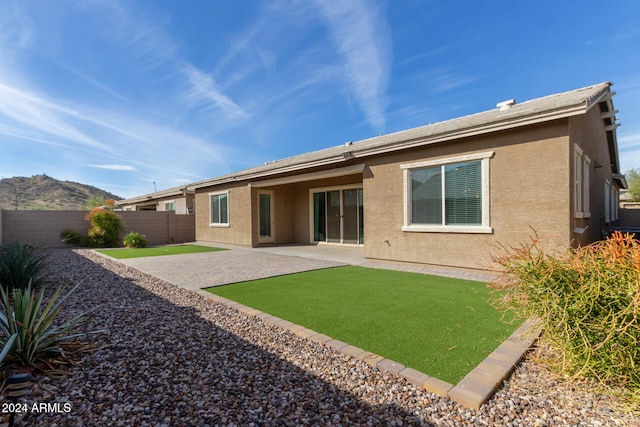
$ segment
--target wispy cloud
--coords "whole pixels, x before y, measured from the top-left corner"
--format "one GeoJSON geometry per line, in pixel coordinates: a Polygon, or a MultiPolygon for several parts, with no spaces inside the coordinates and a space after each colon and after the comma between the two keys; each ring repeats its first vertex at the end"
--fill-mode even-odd
{"type": "Polygon", "coordinates": [[[117,132],[140,141],[148,141],[145,137],[111,124],[58,103],[44,96],[0,83],[0,114],[11,119],[16,123],[20,123],[27,129],[36,130],[45,134],[52,135],[60,138],[107,151],[111,151],[109,145],[103,143],[88,134],[81,129],[81,123],[117,132]]]}
{"type": "Polygon", "coordinates": [[[188,87],[183,96],[184,100],[198,106],[203,111],[221,109],[229,119],[245,119],[251,116],[249,114],[222,92],[211,75],[204,73],[195,67],[189,64],[184,64],[182,71],[187,79],[188,87]]]}
{"type": "Polygon", "coordinates": [[[105,92],[121,100],[125,101],[129,101],[126,97],[110,88],[104,84],[92,77],[83,73],[78,70],[73,68],[62,62],[54,59],[54,60],[58,65],[91,84],[105,92]]]}
{"type": "Polygon", "coordinates": [[[402,66],[406,66],[413,63],[422,61],[425,59],[429,59],[436,55],[440,54],[444,52],[449,48],[445,47],[440,47],[431,50],[422,52],[416,55],[411,56],[403,59],[397,62],[396,66],[400,67],[402,66]]]}
{"type": "MultiPolygon", "coordinates": [[[[0,32],[0,51],[3,57],[9,53],[30,46],[34,40],[36,31],[35,26],[28,15],[19,10],[17,5],[13,4],[3,4],[0,16],[0,28],[3,28],[0,32]]],[[[3,59],[0,59],[1,64],[3,59]]]]}
{"type": "Polygon", "coordinates": [[[84,133],[66,121],[61,116],[79,116],[76,112],[60,106],[32,93],[0,83],[0,115],[10,119],[15,123],[22,125],[25,129],[36,130],[44,134],[72,141],[108,151],[109,147],[103,144],[94,138],[84,133]]]}
{"type": "Polygon", "coordinates": [[[6,125],[0,125],[0,135],[10,136],[9,137],[22,139],[43,144],[55,146],[65,148],[70,148],[70,146],[66,144],[59,143],[44,139],[40,138],[33,137],[23,134],[18,131],[17,132],[13,132],[9,130],[10,126],[5,124],[6,125]]]}
{"type": "Polygon", "coordinates": [[[620,151],[633,150],[640,148],[640,131],[628,133],[618,137],[617,140],[620,151]]]}
{"type": "Polygon", "coordinates": [[[109,170],[116,171],[136,171],[138,170],[134,167],[128,165],[110,164],[89,164],[91,165],[87,165],[90,167],[109,170]]]}
{"type": "Polygon", "coordinates": [[[379,1],[356,0],[347,2],[337,2],[322,0],[317,0],[316,4],[329,30],[329,35],[344,61],[345,75],[351,91],[360,107],[364,111],[367,121],[374,129],[380,133],[384,130],[386,123],[385,115],[386,101],[386,92],[389,80],[392,59],[391,36],[391,31],[384,14],[384,8],[379,1]]]}

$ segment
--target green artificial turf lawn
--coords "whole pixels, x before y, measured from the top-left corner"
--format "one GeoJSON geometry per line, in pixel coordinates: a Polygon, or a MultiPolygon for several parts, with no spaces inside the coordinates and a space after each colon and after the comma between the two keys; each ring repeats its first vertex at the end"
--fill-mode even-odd
{"type": "Polygon", "coordinates": [[[227,249],[206,246],[194,245],[178,245],[174,246],[168,246],[144,248],[112,249],[102,250],[97,251],[101,253],[117,259],[123,259],[143,257],[158,256],[183,254],[203,252],[208,252],[225,250],[227,249]]]}
{"type": "Polygon", "coordinates": [[[501,322],[501,314],[486,302],[490,292],[485,283],[419,274],[351,266],[347,266],[288,275],[212,288],[208,291],[303,326],[374,353],[453,384],[457,383],[505,340],[517,327],[501,322]]]}

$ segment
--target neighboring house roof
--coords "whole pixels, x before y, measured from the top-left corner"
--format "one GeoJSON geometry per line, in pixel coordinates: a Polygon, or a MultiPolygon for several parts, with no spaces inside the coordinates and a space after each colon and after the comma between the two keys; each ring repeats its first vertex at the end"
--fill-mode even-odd
{"type": "Polygon", "coordinates": [[[194,194],[194,189],[187,185],[188,186],[182,185],[184,186],[175,187],[139,196],[127,199],[116,201],[116,205],[119,206],[148,203],[154,202],[160,199],[172,197],[180,197],[185,196],[188,194],[194,194]]]}
{"type": "MultiPolygon", "coordinates": [[[[313,167],[340,163],[347,160],[448,141],[465,137],[474,136],[583,114],[599,103],[610,99],[615,93],[609,91],[610,81],[562,93],[547,96],[520,103],[511,100],[498,104],[499,108],[433,124],[355,142],[348,142],[342,145],[266,163],[260,166],[190,184],[187,188],[194,189],[231,182],[248,180],[272,176],[277,174],[308,169],[313,167]]],[[[615,132],[610,132],[609,147],[612,160],[614,173],[618,173],[618,158],[615,137],[615,132]]],[[[615,111],[611,111],[610,118],[615,122],[615,111]]]]}

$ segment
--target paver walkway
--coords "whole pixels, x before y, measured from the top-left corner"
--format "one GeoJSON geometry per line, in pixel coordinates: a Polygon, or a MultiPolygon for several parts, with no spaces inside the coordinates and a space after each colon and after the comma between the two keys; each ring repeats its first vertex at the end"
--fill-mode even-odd
{"type": "Polygon", "coordinates": [[[313,245],[289,245],[252,248],[217,244],[213,246],[229,249],[225,251],[166,256],[135,258],[118,260],[122,263],[187,289],[199,289],[233,283],[307,271],[349,265],[358,265],[371,268],[378,268],[444,276],[479,281],[489,281],[492,277],[490,273],[450,269],[441,269],[412,264],[365,260],[362,247],[317,246],[313,245]]]}
{"type": "Polygon", "coordinates": [[[235,248],[224,251],[165,256],[134,258],[118,260],[124,264],[174,284],[191,290],[294,273],[340,266],[349,265],[342,262],[274,254],[268,252],[235,248]]]}

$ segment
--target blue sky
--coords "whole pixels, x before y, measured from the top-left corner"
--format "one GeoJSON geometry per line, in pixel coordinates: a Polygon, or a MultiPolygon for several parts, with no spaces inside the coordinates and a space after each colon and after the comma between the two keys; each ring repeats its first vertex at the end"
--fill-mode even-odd
{"type": "Polygon", "coordinates": [[[439,1],[409,0],[385,1],[78,0],[0,0],[0,176],[5,177],[44,174],[60,179],[94,185],[126,198],[159,190],[244,169],[273,160],[495,108],[496,103],[511,98],[522,101],[606,81],[614,82],[614,105],[619,112],[618,138],[622,170],[640,166],[640,3],[636,0],[590,1],[439,1]]]}

